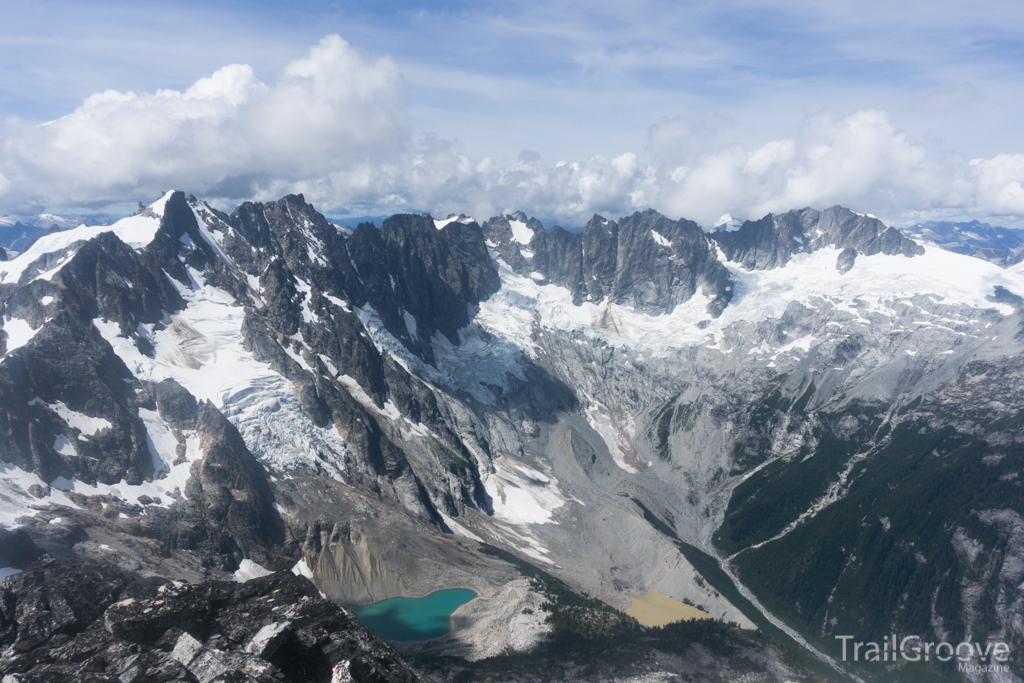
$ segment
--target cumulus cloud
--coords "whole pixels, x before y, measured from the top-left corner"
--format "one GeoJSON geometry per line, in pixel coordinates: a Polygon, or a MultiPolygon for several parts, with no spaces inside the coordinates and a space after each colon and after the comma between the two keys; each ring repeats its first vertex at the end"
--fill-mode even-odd
{"type": "Polygon", "coordinates": [[[298,183],[275,185],[265,198],[299,190],[325,209],[343,212],[357,204],[364,213],[427,210],[439,215],[465,211],[481,218],[516,209],[578,227],[596,213],[616,216],[652,207],[674,217],[687,217],[711,228],[725,213],[742,220],[808,206],[822,208],[836,204],[879,215],[897,223],[950,216],[995,217],[1014,225],[1024,216],[1024,155],[1004,155],[972,161],[913,142],[884,111],[865,110],[840,118],[825,114],[808,119],[797,137],[773,140],[751,149],[735,144],[712,146],[700,142],[712,129],[684,119],[653,125],[644,157],[630,151],[614,157],[594,156],[583,161],[550,163],[530,152],[504,167],[490,158],[474,159],[455,152],[444,141],[432,140],[423,149],[410,148],[399,163],[360,166],[298,183]]]}
{"type": "Polygon", "coordinates": [[[378,161],[400,150],[407,135],[398,69],[390,58],[367,62],[338,36],[327,36],[302,58],[291,61],[273,86],[259,81],[249,65],[228,65],[183,91],[165,90],[141,94],[110,91],[94,94],[68,115],[41,125],[9,117],[3,126],[0,171],[7,179],[6,188],[0,184],[3,199],[11,203],[66,204],[147,196],[169,187],[185,187],[201,192],[241,198],[251,196],[262,185],[274,182],[294,182],[360,163],[368,157],[378,161]]]}
{"type": "Polygon", "coordinates": [[[810,117],[795,136],[748,147],[725,141],[733,121],[713,116],[667,119],[653,125],[638,152],[553,162],[534,151],[523,151],[511,165],[458,153],[449,142],[411,131],[406,119],[399,68],[389,58],[366,60],[338,36],[328,36],[301,58],[290,62],[274,84],[263,83],[248,65],[228,65],[184,90],[137,94],[108,91],[93,95],[67,116],[41,124],[9,118],[0,132],[0,206],[4,211],[128,203],[173,187],[192,191],[228,206],[244,199],[275,199],[288,192],[302,192],[323,211],[336,215],[428,210],[438,215],[466,211],[480,218],[516,209],[571,225],[583,225],[594,212],[615,216],[650,207],[711,226],[725,213],[743,219],[805,206],[842,204],[896,221],[949,215],[1002,216],[1012,223],[1024,220],[1024,154],[1005,154],[973,161],[913,141],[884,111],[864,110],[842,117],[826,114],[810,117]]]}
{"type": "Polygon", "coordinates": [[[502,210],[519,208],[574,225],[582,224],[595,212],[618,215],[651,206],[673,217],[686,217],[710,227],[725,213],[741,219],[808,206],[823,208],[837,203],[881,215],[897,222],[954,215],[1001,216],[1013,222],[1024,216],[1024,155],[1005,155],[970,162],[958,155],[935,151],[913,141],[894,125],[888,112],[866,109],[841,118],[825,115],[809,118],[796,138],[773,140],[751,150],[735,143],[702,150],[688,139],[694,127],[687,122],[673,121],[652,127],[646,160],[631,152],[612,158],[595,156],[583,162],[549,164],[529,155],[504,168],[487,159],[475,161],[443,149],[414,156],[407,174],[392,174],[392,197],[399,199],[395,208],[405,205],[444,212],[472,210],[485,217],[502,210]]]}
{"type": "Polygon", "coordinates": [[[971,161],[969,167],[969,175],[978,192],[976,203],[995,214],[1013,215],[1019,217],[1024,216],[1024,154],[1000,154],[990,159],[976,159],[971,161]]]}
{"type": "Polygon", "coordinates": [[[964,190],[957,181],[957,167],[965,164],[958,158],[937,158],[924,147],[908,141],[906,134],[896,129],[885,111],[860,111],[839,120],[824,115],[808,120],[799,138],[771,141],[751,151],[735,146],[698,157],[693,168],[681,167],[673,170],[674,186],[667,186],[663,197],[666,208],[675,212],[687,212],[706,222],[723,213],[746,217],[798,207],[843,204],[869,208],[876,213],[897,213],[908,210],[935,209],[962,203],[964,190]]]}

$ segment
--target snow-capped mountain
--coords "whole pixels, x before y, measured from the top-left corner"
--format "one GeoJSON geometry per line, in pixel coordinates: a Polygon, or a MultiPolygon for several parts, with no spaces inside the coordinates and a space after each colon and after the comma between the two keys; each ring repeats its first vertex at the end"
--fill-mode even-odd
{"type": "MultiPolygon", "coordinates": [[[[173,191],[139,213],[108,226],[83,226],[43,236],[0,266],[0,515],[53,557],[105,558],[144,574],[187,580],[286,569],[308,574],[328,598],[355,604],[458,585],[476,590],[462,629],[425,649],[478,659],[540,643],[551,627],[528,617],[540,599],[530,571],[554,577],[618,610],[647,589],[702,607],[708,614],[821,656],[831,674],[873,678],[871,670],[836,662],[833,634],[897,629],[941,638],[1002,638],[1014,648],[1024,645],[1020,423],[1024,272],[918,242],[876,219],[840,208],[793,210],[712,234],[649,210],[615,220],[596,215],[581,233],[545,227],[521,213],[487,219],[401,215],[348,232],[334,226],[297,195],[267,204],[245,203],[229,215],[173,191]]],[[[758,666],[780,680],[804,675],[775,653],[758,666]]]]}
{"type": "Polygon", "coordinates": [[[974,220],[967,222],[945,222],[935,221],[918,224],[907,229],[907,232],[916,238],[957,253],[971,255],[997,264],[1004,267],[1015,265],[1024,259],[1024,231],[992,225],[974,220]]]}
{"type": "Polygon", "coordinates": [[[53,231],[70,229],[83,225],[104,225],[113,222],[117,218],[104,214],[76,215],[60,215],[47,213],[37,215],[13,217],[9,216],[0,216],[0,250],[7,252],[20,252],[27,248],[33,241],[46,234],[53,231]]]}

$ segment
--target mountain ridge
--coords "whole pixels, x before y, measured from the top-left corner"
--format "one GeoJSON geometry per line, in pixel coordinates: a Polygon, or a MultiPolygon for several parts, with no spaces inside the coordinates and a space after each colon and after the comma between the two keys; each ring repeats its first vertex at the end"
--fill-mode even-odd
{"type": "MultiPolygon", "coordinates": [[[[596,215],[582,233],[546,229],[520,212],[477,222],[406,214],[341,232],[297,195],[224,213],[174,191],[138,214],[107,229],[83,228],[47,236],[0,268],[3,332],[0,336],[0,429],[4,433],[1,513],[49,554],[67,558],[110,553],[147,574],[194,580],[231,576],[245,560],[274,570],[305,566],[321,590],[337,601],[368,601],[455,585],[472,586],[486,610],[532,604],[531,592],[503,593],[517,570],[479,548],[499,547],[620,609],[646,588],[705,606],[717,619],[753,626],[737,607],[706,584],[672,539],[650,524],[648,515],[667,521],[680,540],[725,557],[770,556],[797,534],[813,535],[806,547],[828,556],[823,524],[878,483],[863,463],[885,452],[899,425],[972,437],[975,448],[993,455],[1013,429],[972,415],[987,402],[978,392],[950,389],[1004,365],[1020,351],[1020,273],[919,244],[877,220],[839,208],[791,212],[714,234],[648,210],[613,222],[596,215]],[[765,511],[760,502],[784,490],[787,502],[765,511]],[[936,409],[951,399],[966,413],[936,409]]],[[[1013,564],[1016,550],[994,555],[1001,565],[982,571],[963,552],[989,526],[949,510],[949,529],[934,540],[985,596],[1013,586],[984,584],[984,575],[1013,564]]],[[[805,636],[834,614],[791,609],[791,597],[741,560],[734,572],[805,636]]],[[[993,622],[1013,644],[1022,640],[1004,608],[986,622],[967,597],[946,590],[936,613],[961,634],[993,622]]],[[[537,643],[545,633],[522,626],[464,631],[473,649],[494,653],[484,641],[537,643]]],[[[913,526],[899,524],[880,566],[904,561],[913,526]]],[[[857,591],[843,584],[842,621],[823,629],[848,627],[861,617],[857,591]]],[[[1011,420],[1018,403],[1006,372],[998,413],[1011,420]]],[[[983,471],[1010,478],[1018,460],[1008,453],[983,471]]],[[[986,500],[1013,510],[1014,478],[986,500]]],[[[917,588],[907,613],[918,614],[929,591],[917,588]]],[[[807,578],[818,597],[839,584],[807,578]]],[[[924,572],[913,578],[929,589],[942,578],[924,572]]],[[[877,618],[906,618],[900,606],[877,618]]],[[[908,626],[936,629],[915,615],[908,626]]],[[[826,653],[828,638],[807,636],[826,653]]],[[[974,467],[968,455],[948,461],[974,467]]]]}

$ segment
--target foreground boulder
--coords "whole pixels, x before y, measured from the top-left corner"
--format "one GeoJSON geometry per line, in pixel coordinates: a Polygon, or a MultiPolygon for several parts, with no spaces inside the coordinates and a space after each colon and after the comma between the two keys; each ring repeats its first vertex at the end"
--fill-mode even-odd
{"type": "Polygon", "coordinates": [[[42,561],[0,584],[0,675],[5,682],[22,683],[69,681],[131,683],[177,681],[208,683],[249,682],[411,682],[420,680],[390,647],[357,623],[350,612],[322,598],[310,580],[284,571],[241,584],[223,581],[208,581],[196,584],[142,580],[108,563],[42,561]]]}

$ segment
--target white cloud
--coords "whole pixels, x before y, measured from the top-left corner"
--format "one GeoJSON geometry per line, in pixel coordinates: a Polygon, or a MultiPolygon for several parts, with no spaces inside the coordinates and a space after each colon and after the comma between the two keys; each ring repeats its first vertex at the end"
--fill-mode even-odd
{"type": "MultiPolygon", "coordinates": [[[[532,157],[502,168],[489,159],[477,162],[444,149],[415,156],[408,175],[392,174],[393,190],[407,206],[425,208],[441,213],[471,210],[481,217],[514,207],[579,226],[595,212],[617,215],[652,206],[672,216],[689,218],[709,226],[725,213],[744,219],[806,206],[823,208],[837,203],[881,215],[898,222],[945,215],[1003,216],[1013,222],[1024,216],[1024,155],[1004,155],[969,163],[958,155],[939,152],[910,140],[907,134],[895,127],[887,111],[862,110],[840,119],[826,114],[809,119],[797,138],[774,140],[750,150],[735,143],[697,154],[689,143],[666,145],[689,133],[689,125],[674,121],[651,128],[652,145],[660,150],[648,162],[630,152],[611,159],[595,156],[583,162],[550,165],[532,157]]],[[[331,203],[327,193],[320,200],[331,203]]]]}
{"type": "Polygon", "coordinates": [[[1005,214],[1019,217],[1024,215],[1024,154],[999,154],[991,159],[985,160],[972,160],[969,167],[977,192],[976,202],[979,208],[983,207],[994,214],[1005,214]]]}
{"type": "Polygon", "coordinates": [[[397,66],[388,58],[366,62],[339,36],[327,36],[303,58],[289,62],[277,83],[269,86],[258,80],[249,65],[228,65],[183,91],[165,90],[142,94],[108,91],[92,95],[67,116],[39,125],[9,117],[4,125],[0,171],[10,181],[0,198],[9,203],[66,204],[142,198],[173,186],[200,192],[245,197],[253,193],[252,187],[275,181],[297,181],[372,159],[377,162],[400,149],[407,135],[397,66]]]}
{"type": "Polygon", "coordinates": [[[0,207],[9,213],[21,206],[40,208],[132,203],[173,187],[218,199],[227,207],[243,199],[275,199],[288,192],[302,192],[323,211],[335,214],[427,210],[439,215],[465,211],[480,218],[515,209],[578,226],[596,212],[614,216],[649,207],[710,226],[725,213],[742,219],[807,206],[842,204],[896,221],[943,215],[1003,216],[1009,223],[1024,222],[1024,154],[1007,154],[971,161],[913,140],[882,110],[861,110],[840,118],[826,113],[806,119],[799,134],[751,147],[729,142],[724,137],[734,122],[723,116],[668,117],[650,128],[642,151],[553,163],[534,152],[523,152],[515,163],[502,164],[487,156],[474,158],[454,151],[452,143],[429,136],[413,139],[407,124],[398,67],[388,58],[367,61],[338,36],[327,36],[304,57],[289,62],[274,85],[263,84],[248,65],[228,65],[182,91],[164,90],[142,94],[107,91],[92,95],[67,116],[39,125],[9,117],[0,136],[0,207]]]}

